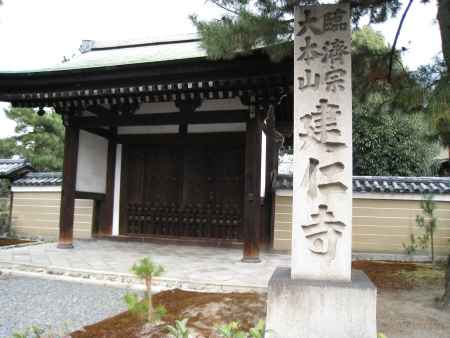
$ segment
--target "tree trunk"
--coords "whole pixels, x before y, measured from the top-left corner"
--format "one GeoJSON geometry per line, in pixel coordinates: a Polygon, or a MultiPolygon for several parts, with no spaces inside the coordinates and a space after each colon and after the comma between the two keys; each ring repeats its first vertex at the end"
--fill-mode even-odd
{"type": "Polygon", "coordinates": [[[432,230],[431,234],[430,238],[431,236],[431,258],[433,266],[434,268],[435,263],[434,246],[434,231],[432,230]]]}
{"type": "Polygon", "coordinates": [[[447,265],[446,279],[445,286],[445,290],[444,294],[441,298],[439,302],[442,308],[443,307],[444,308],[448,306],[450,301],[450,255],[448,256],[447,265]]]}
{"type": "Polygon", "coordinates": [[[154,313],[152,300],[151,283],[151,277],[150,279],[146,279],[145,282],[147,291],[148,303],[148,319],[147,317],[148,322],[153,322],[154,320],[154,313]]]}
{"type": "Polygon", "coordinates": [[[438,12],[437,17],[439,24],[441,34],[443,57],[444,55],[444,60],[447,66],[447,75],[450,75],[450,0],[438,0],[438,12]]]}

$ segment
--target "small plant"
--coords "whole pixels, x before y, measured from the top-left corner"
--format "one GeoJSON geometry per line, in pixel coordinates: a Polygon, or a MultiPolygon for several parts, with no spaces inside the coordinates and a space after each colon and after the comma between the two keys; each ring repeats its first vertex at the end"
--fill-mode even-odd
{"type": "Polygon", "coordinates": [[[418,244],[414,235],[415,234],[410,234],[410,243],[408,244],[402,243],[402,245],[408,255],[412,255],[416,253],[417,252],[418,244]]]}
{"type": "Polygon", "coordinates": [[[129,294],[125,296],[125,301],[132,312],[137,313],[147,312],[147,321],[152,322],[160,320],[164,312],[165,315],[167,311],[162,306],[158,306],[156,312],[153,306],[151,286],[152,282],[152,278],[160,275],[164,272],[164,268],[162,266],[155,263],[150,259],[146,257],[142,259],[138,262],[134,264],[131,270],[135,275],[135,276],[144,281],[146,288],[146,295],[144,298],[143,302],[139,302],[137,295],[133,294],[129,294]],[[137,303],[141,303],[145,304],[146,308],[144,308],[137,303]]]}
{"type": "Polygon", "coordinates": [[[175,321],[175,325],[174,326],[168,325],[167,328],[170,334],[175,338],[189,338],[189,331],[187,327],[188,318],[184,319],[175,321]]]}
{"type": "Polygon", "coordinates": [[[423,212],[423,215],[416,215],[416,223],[418,227],[424,230],[423,234],[419,236],[410,235],[410,244],[407,245],[403,243],[403,246],[408,254],[414,254],[419,246],[424,249],[430,246],[431,254],[431,258],[433,265],[435,262],[434,236],[437,226],[437,218],[434,213],[436,208],[436,204],[433,199],[434,197],[431,193],[424,196],[421,202],[421,208],[423,212]]]}
{"type": "Polygon", "coordinates": [[[140,300],[138,296],[134,293],[126,293],[124,296],[124,300],[127,305],[128,309],[129,312],[134,315],[140,317],[144,318],[145,316],[148,312],[148,307],[147,303],[140,300]]]}
{"type": "Polygon", "coordinates": [[[262,338],[264,337],[265,329],[265,323],[263,320],[259,320],[256,326],[255,327],[250,329],[249,331],[250,337],[255,338],[262,338]]]}
{"type": "Polygon", "coordinates": [[[154,314],[156,321],[160,321],[161,319],[167,315],[167,309],[162,305],[160,304],[155,307],[154,314]]]}
{"type": "Polygon", "coordinates": [[[13,333],[12,338],[40,338],[44,337],[45,330],[37,326],[34,326],[34,325],[29,328],[21,332],[17,332],[13,333]]]}
{"type": "Polygon", "coordinates": [[[218,328],[218,332],[217,332],[220,337],[227,338],[246,338],[249,336],[245,332],[240,330],[240,325],[239,321],[234,321],[232,322],[224,325],[218,328]]]}
{"type": "Polygon", "coordinates": [[[250,329],[248,333],[240,329],[240,325],[239,321],[234,321],[228,324],[222,326],[217,330],[217,334],[221,337],[226,338],[260,338],[264,337],[265,329],[265,322],[262,320],[260,320],[255,327],[250,329]]]}

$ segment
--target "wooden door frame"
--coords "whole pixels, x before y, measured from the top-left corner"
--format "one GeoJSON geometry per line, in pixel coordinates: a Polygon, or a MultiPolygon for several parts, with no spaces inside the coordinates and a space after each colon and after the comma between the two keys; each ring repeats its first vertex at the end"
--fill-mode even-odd
{"type": "MultiPolygon", "coordinates": [[[[246,132],[221,132],[217,133],[185,134],[186,135],[174,134],[142,135],[126,135],[118,136],[117,143],[122,144],[122,156],[121,179],[119,221],[119,235],[127,235],[128,225],[128,204],[127,179],[128,175],[127,170],[127,161],[129,153],[129,148],[135,145],[159,145],[163,146],[169,144],[223,144],[240,145],[245,152],[246,136],[246,132]]],[[[244,215],[246,205],[244,196],[242,208],[244,215]]],[[[245,178],[245,170],[243,174],[245,178]]]]}

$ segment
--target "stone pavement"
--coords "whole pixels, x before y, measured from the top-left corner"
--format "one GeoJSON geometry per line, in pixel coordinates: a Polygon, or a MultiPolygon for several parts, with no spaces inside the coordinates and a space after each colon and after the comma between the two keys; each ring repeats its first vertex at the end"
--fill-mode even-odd
{"type": "Polygon", "coordinates": [[[134,283],[130,270],[131,266],[138,260],[147,256],[165,267],[166,271],[163,276],[155,280],[155,284],[165,287],[181,287],[186,289],[220,291],[233,291],[244,290],[264,291],[275,268],[279,266],[290,266],[290,256],[281,254],[261,253],[261,263],[241,263],[243,249],[189,246],[182,245],[129,242],[119,242],[104,240],[90,240],[88,241],[75,241],[75,249],[56,249],[56,243],[48,243],[4,249],[0,249],[0,271],[27,271],[31,272],[82,278],[115,281],[127,283],[134,283]]]}

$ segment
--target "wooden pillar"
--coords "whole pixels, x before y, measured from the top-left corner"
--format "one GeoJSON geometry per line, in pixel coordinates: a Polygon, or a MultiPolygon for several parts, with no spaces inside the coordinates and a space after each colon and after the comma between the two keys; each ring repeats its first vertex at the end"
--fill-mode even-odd
{"type": "Polygon", "coordinates": [[[9,206],[8,225],[8,232],[10,233],[12,229],[12,217],[14,198],[14,194],[12,190],[12,180],[10,180],[9,183],[9,194],[10,192],[9,206]]]}
{"type": "Polygon", "coordinates": [[[251,106],[249,117],[247,123],[245,157],[245,185],[244,208],[244,227],[243,231],[244,237],[243,262],[260,262],[259,256],[261,233],[261,206],[260,195],[261,173],[261,139],[262,123],[260,115],[256,110],[254,106],[251,106]]]}
{"type": "Polygon", "coordinates": [[[76,182],[77,162],[79,133],[79,129],[72,126],[67,126],[65,129],[64,154],[63,173],[63,181],[61,197],[60,220],[59,239],[58,248],[73,248],[73,230],[74,216],[75,200],[76,182]]]}
{"type": "Polygon", "coordinates": [[[112,235],[113,214],[114,208],[114,192],[116,157],[116,144],[115,140],[109,140],[108,148],[107,169],[106,186],[105,199],[100,202],[98,206],[99,210],[99,221],[98,235],[102,236],[106,235],[108,236],[112,235]]]}
{"type": "Polygon", "coordinates": [[[266,134],[267,143],[266,148],[266,176],[265,197],[263,215],[265,223],[264,226],[264,241],[269,244],[270,248],[273,248],[274,228],[274,220],[275,202],[274,193],[272,189],[272,184],[278,173],[278,161],[279,149],[284,141],[283,135],[276,130],[276,126],[275,105],[269,105],[269,110],[264,120],[263,129],[266,134]]]}

